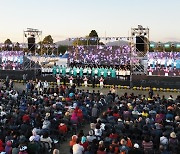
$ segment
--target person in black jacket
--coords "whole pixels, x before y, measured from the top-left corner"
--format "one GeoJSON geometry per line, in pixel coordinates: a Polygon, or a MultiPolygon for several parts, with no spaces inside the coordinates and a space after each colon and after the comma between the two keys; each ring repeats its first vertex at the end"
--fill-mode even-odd
{"type": "Polygon", "coordinates": [[[140,146],[136,143],[135,142],[133,149],[130,150],[128,154],[143,154],[143,152],[140,148],[140,146]]]}

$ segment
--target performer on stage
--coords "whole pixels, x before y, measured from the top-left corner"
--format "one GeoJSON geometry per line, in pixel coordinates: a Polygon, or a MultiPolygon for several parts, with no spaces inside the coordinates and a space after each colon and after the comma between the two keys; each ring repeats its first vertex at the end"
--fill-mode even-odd
{"type": "Polygon", "coordinates": [[[69,79],[70,86],[74,85],[73,84],[73,79],[75,79],[71,76],[69,79]]]}
{"type": "Polygon", "coordinates": [[[148,75],[151,76],[152,76],[153,70],[151,67],[148,67],[148,75]]]}
{"type": "Polygon", "coordinates": [[[165,76],[169,76],[169,67],[167,67],[164,69],[165,75],[165,76]]]}
{"type": "Polygon", "coordinates": [[[13,70],[15,70],[16,64],[14,63],[12,64],[13,70]]]}
{"type": "Polygon", "coordinates": [[[5,70],[5,63],[2,64],[2,69],[5,70]]]}
{"type": "Polygon", "coordinates": [[[84,85],[86,88],[88,83],[87,82],[88,80],[86,76],[85,77],[83,80],[84,80],[84,85]]]}
{"type": "Polygon", "coordinates": [[[56,77],[58,88],[60,85],[60,80],[61,78],[58,74],[56,77]]]}
{"type": "Polygon", "coordinates": [[[102,90],[103,86],[104,82],[103,84],[104,80],[102,76],[99,81],[100,81],[100,87],[102,90]]]}

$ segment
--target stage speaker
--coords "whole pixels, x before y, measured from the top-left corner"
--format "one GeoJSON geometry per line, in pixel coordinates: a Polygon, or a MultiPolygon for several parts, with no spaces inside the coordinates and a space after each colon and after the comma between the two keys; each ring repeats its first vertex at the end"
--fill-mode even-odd
{"type": "Polygon", "coordinates": [[[136,36],[136,51],[139,52],[137,51],[143,52],[147,52],[148,46],[148,41],[146,37],[142,36],[136,36]]]}
{"type": "Polygon", "coordinates": [[[34,52],[35,52],[35,38],[33,37],[29,37],[28,40],[28,50],[34,52]]]}

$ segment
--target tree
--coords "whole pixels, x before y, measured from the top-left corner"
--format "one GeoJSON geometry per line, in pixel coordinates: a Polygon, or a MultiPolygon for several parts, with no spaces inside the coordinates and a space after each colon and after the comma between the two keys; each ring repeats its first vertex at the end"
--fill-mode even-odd
{"type": "Polygon", "coordinates": [[[88,41],[89,37],[87,35],[86,38],[81,39],[81,38],[79,39],[75,39],[73,43],[74,46],[81,45],[87,45],[88,43],[88,41]]]}
{"type": "Polygon", "coordinates": [[[45,36],[43,40],[44,41],[41,41],[37,43],[38,45],[38,49],[35,51],[39,54],[45,54],[43,53],[49,54],[53,51],[55,50],[51,48],[50,49],[51,45],[54,45],[53,40],[51,35],[47,35],[49,36],[45,36]]]}
{"type": "Polygon", "coordinates": [[[68,46],[63,45],[59,45],[57,51],[58,49],[58,54],[61,54],[59,53],[63,54],[68,50],[68,46]]]}
{"type": "Polygon", "coordinates": [[[14,44],[14,49],[15,51],[19,51],[20,50],[20,46],[19,42],[16,42],[15,46],[14,44]]]}
{"type": "Polygon", "coordinates": [[[74,40],[73,44],[74,46],[81,45],[104,45],[104,43],[102,42],[100,42],[100,40],[96,31],[95,30],[91,30],[91,31],[88,36],[85,36],[87,37],[80,39],[82,38],[76,39],[74,40]]]}
{"type": "Polygon", "coordinates": [[[89,37],[91,37],[89,38],[98,37],[98,35],[96,31],[95,30],[91,30],[90,34],[89,32],[89,37]]]}
{"type": "Polygon", "coordinates": [[[91,30],[91,32],[89,34],[89,40],[88,44],[91,45],[95,45],[99,44],[99,40],[100,40],[96,31],[95,30],[91,30]]]}
{"type": "Polygon", "coordinates": [[[11,40],[10,39],[6,39],[4,42],[5,45],[3,50],[6,50],[11,51],[13,49],[13,45],[11,40]]]}
{"type": "Polygon", "coordinates": [[[8,45],[12,44],[12,41],[10,39],[6,39],[4,43],[4,44],[8,45]]]}
{"type": "Polygon", "coordinates": [[[104,45],[104,43],[99,41],[101,40],[100,39],[97,32],[95,30],[91,30],[91,32],[89,34],[89,40],[88,44],[91,45],[104,45]]]}
{"type": "Polygon", "coordinates": [[[51,35],[46,36],[43,40],[42,43],[43,44],[53,44],[53,40],[51,35]]]}

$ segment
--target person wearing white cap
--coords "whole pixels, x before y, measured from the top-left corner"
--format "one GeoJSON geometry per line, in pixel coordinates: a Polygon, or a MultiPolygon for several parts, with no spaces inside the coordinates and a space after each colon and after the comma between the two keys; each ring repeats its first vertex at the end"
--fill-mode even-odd
{"type": "MultiPolygon", "coordinates": [[[[37,141],[35,140],[35,136],[31,136],[29,139],[30,142],[29,142],[27,147],[28,151],[28,153],[32,153],[32,154],[37,152],[39,150],[39,146],[37,145],[37,141]]],[[[23,154],[25,154],[24,152],[23,154]]]]}
{"type": "Polygon", "coordinates": [[[143,154],[143,152],[140,148],[139,144],[135,143],[133,147],[128,153],[129,154],[143,154]]]}

